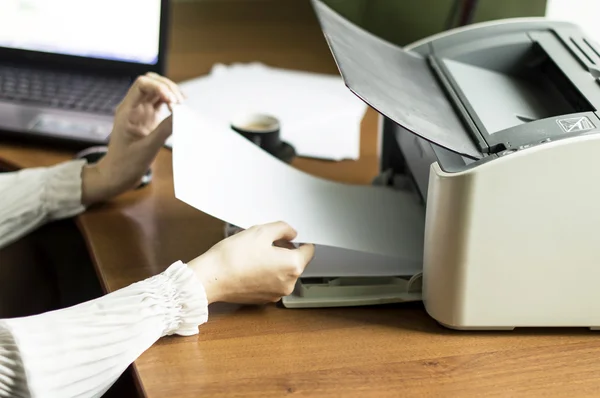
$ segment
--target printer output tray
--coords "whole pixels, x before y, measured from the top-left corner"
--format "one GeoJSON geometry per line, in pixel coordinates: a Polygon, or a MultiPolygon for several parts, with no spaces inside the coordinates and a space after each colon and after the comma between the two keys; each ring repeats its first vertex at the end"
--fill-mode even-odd
{"type": "Polygon", "coordinates": [[[418,54],[406,51],[383,40],[353,24],[345,19],[319,0],[312,1],[323,32],[344,81],[348,88],[366,103],[382,114],[413,133],[435,144],[469,158],[480,159],[484,156],[456,113],[436,79],[426,59],[418,54]]]}

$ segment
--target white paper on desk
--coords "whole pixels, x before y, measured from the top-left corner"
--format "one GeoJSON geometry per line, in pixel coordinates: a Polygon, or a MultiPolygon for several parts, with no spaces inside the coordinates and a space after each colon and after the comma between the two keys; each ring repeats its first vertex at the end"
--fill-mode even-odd
{"type": "Polygon", "coordinates": [[[183,82],[178,84],[187,97],[186,104],[200,115],[224,126],[228,126],[233,118],[239,114],[251,112],[268,113],[278,118],[281,124],[281,138],[295,147],[298,155],[331,160],[358,159],[360,147],[360,134],[361,122],[367,108],[366,104],[349,91],[339,76],[319,74],[268,67],[259,63],[250,64],[216,65],[209,75],[183,82]]]}
{"type": "Polygon", "coordinates": [[[410,256],[414,258],[423,252],[424,209],[412,195],[380,187],[368,186],[357,186],[324,180],[300,171],[277,159],[230,129],[215,124],[197,115],[186,106],[175,106],[173,113],[173,162],[175,194],[178,199],[214,217],[243,228],[280,220],[287,222],[298,231],[296,242],[312,243],[395,257],[410,256]]]}

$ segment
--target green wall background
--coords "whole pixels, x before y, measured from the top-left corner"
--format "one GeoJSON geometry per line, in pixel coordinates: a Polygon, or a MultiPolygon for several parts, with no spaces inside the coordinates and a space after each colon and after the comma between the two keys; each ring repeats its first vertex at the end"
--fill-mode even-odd
{"type": "MultiPolygon", "coordinates": [[[[377,35],[387,40],[400,45],[405,45],[422,38],[443,31],[454,0],[325,0],[328,4],[349,19],[377,35]]],[[[480,22],[499,19],[519,17],[536,17],[545,15],[546,0],[480,0],[473,18],[473,22],[480,22]]]]}

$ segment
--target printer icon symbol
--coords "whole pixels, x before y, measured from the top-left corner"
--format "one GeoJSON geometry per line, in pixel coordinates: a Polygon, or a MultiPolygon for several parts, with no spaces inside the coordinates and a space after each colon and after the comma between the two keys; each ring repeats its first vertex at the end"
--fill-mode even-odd
{"type": "Polygon", "coordinates": [[[581,132],[591,130],[595,128],[595,127],[592,123],[587,117],[583,116],[578,116],[580,117],[575,117],[556,120],[561,127],[566,133],[581,132]]]}

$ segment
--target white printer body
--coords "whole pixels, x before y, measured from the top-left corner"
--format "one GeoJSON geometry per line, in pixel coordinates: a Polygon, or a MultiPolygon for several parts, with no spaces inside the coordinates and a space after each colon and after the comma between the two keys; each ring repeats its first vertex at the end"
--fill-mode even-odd
{"type": "Polygon", "coordinates": [[[424,242],[397,269],[369,274],[375,263],[388,260],[331,248],[318,248],[312,270],[326,269],[327,261],[347,262],[363,268],[364,273],[344,275],[314,273],[300,279],[295,293],[283,299],[284,306],[293,308],[374,304],[422,300],[429,315],[446,327],[464,330],[500,330],[518,327],[579,327],[600,328],[600,117],[600,48],[575,25],[541,19],[517,19],[482,23],[442,33],[401,49],[353,25],[318,0],[312,2],[333,55],[348,88],[380,113],[380,152],[381,174],[376,183],[410,191],[423,203],[422,226],[406,226],[422,236],[424,242]]]}

